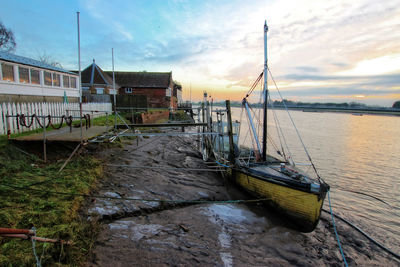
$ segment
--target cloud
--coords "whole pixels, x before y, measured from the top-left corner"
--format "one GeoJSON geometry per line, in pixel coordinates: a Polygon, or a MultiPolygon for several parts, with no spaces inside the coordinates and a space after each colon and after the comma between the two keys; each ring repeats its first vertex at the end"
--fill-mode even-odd
{"type": "Polygon", "coordinates": [[[399,0],[375,1],[371,0],[347,1],[282,0],[278,1],[255,0],[250,3],[238,0],[205,1],[189,1],[183,0],[167,1],[79,0],[66,3],[61,2],[51,6],[45,14],[40,13],[46,4],[9,2],[6,10],[12,10],[13,15],[3,18],[12,21],[31,21],[36,27],[27,27],[26,23],[16,28],[18,50],[32,55],[33,47],[45,48],[67,68],[76,68],[76,48],[71,48],[76,40],[74,10],[81,10],[81,29],[82,65],[90,64],[93,57],[103,69],[111,69],[111,47],[115,49],[116,69],[123,70],[172,71],[175,79],[199,89],[200,95],[202,90],[219,90],[245,94],[263,68],[263,23],[266,18],[269,26],[268,41],[268,55],[269,65],[283,90],[294,94],[319,95],[335,94],[377,93],[392,92],[399,88],[399,71],[396,66],[398,57],[391,60],[391,68],[378,67],[376,59],[383,59],[389,55],[400,55],[400,33],[397,29],[400,10],[399,0]],[[68,10],[63,16],[53,17],[63,10],[68,10]],[[32,18],[22,19],[23,14],[32,14],[32,18]],[[33,11],[19,13],[20,9],[33,11]]]}

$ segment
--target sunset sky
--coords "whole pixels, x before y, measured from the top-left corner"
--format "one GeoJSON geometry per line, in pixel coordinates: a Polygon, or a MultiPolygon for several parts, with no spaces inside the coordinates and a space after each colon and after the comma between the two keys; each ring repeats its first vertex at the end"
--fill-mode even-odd
{"type": "Polygon", "coordinates": [[[88,66],[94,58],[102,70],[111,70],[111,47],[115,50],[115,70],[173,72],[173,79],[183,84],[184,96],[188,101],[191,86],[193,100],[199,100],[204,89],[216,100],[240,100],[263,69],[263,24],[266,19],[269,27],[268,51],[270,68],[285,98],[298,101],[339,102],[359,102],[371,105],[391,106],[393,102],[400,99],[400,0],[377,1],[373,0],[350,1],[346,0],[329,1],[293,0],[266,1],[212,0],[187,1],[183,0],[165,1],[82,0],[78,1],[15,1],[3,1],[0,13],[0,19],[4,25],[14,31],[17,44],[16,54],[34,58],[46,54],[67,69],[77,69],[77,34],[76,11],[81,11],[81,46],[82,68],[88,66]]]}

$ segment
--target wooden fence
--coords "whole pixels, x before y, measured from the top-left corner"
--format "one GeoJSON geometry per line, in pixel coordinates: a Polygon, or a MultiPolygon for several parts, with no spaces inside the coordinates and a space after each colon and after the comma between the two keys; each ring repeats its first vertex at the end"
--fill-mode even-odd
{"type": "MultiPolygon", "coordinates": [[[[35,120],[30,128],[24,127],[16,124],[18,123],[16,115],[25,115],[27,121],[32,115],[43,116],[51,115],[53,124],[59,124],[61,121],[61,116],[72,116],[74,120],[79,120],[80,112],[79,103],[55,103],[0,103],[0,134],[7,134],[8,129],[12,133],[20,133],[36,129],[41,128],[37,121],[35,120]],[[7,115],[11,116],[13,117],[7,117],[7,115]]],[[[111,103],[83,103],[82,108],[83,114],[89,114],[91,119],[95,117],[105,116],[106,111],[109,115],[112,111],[112,107],[111,103]]],[[[39,119],[43,122],[43,117],[39,119]]]]}

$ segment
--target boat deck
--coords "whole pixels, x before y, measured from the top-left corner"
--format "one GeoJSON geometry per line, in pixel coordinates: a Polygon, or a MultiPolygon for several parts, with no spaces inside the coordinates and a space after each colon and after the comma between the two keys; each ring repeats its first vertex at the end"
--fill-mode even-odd
{"type": "Polygon", "coordinates": [[[263,165],[253,166],[252,165],[251,170],[264,174],[271,176],[276,177],[287,180],[287,179],[291,179],[291,178],[276,170],[281,166],[278,164],[274,165],[267,165],[269,166],[263,165]]]}

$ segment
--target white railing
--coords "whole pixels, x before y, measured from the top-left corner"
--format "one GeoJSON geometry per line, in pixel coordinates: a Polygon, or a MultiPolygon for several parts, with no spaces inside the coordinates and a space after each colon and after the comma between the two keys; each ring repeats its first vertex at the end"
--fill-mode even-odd
{"type": "MultiPolygon", "coordinates": [[[[20,133],[36,129],[41,128],[35,119],[31,127],[29,128],[19,125],[17,125],[17,120],[16,115],[25,115],[26,121],[30,120],[32,115],[41,116],[46,116],[50,115],[53,124],[57,124],[61,122],[61,116],[72,116],[75,120],[79,120],[80,110],[79,103],[66,103],[54,102],[52,103],[0,103],[0,134],[7,134],[8,130],[11,133],[20,133]]],[[[112,107],[111,103],[83,103],[82,108],[83,114],[89,114],[91,119],[96,117],[105,116],[105,112],[109,114],[112,112],[112,107]]]]}

